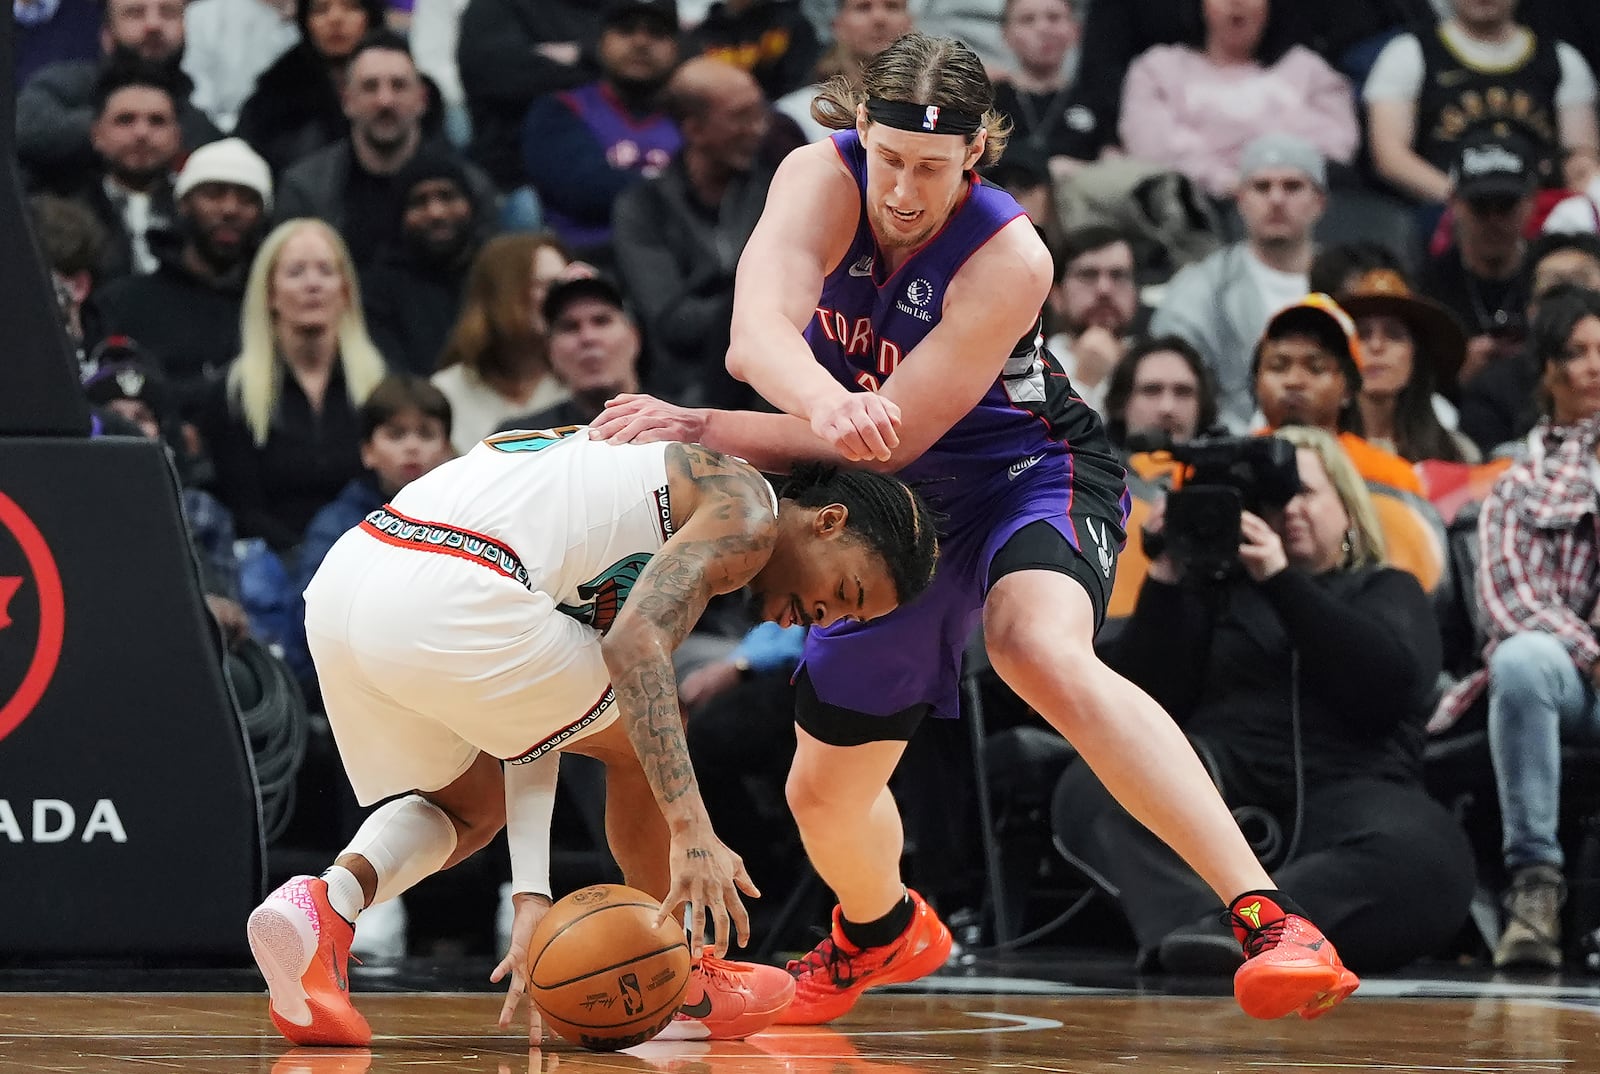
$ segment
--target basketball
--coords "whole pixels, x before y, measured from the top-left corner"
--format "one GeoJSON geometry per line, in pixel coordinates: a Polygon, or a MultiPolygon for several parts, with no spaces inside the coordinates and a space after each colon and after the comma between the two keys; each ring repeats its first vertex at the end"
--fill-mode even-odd
{"type": "Polygon", "coordinates": [[[550,1028],[568,1040],[590,1050],[607,1051],[638,1045],[652,1038],[669,1023],[682,1002],[688,985],[691,961],[682,925],[672,918],[654,926],[661,903],[641,891],[621,885],[605,884],[584,888],[556,902],[535,931],[530,944],[529,993],[550,1028]]]}

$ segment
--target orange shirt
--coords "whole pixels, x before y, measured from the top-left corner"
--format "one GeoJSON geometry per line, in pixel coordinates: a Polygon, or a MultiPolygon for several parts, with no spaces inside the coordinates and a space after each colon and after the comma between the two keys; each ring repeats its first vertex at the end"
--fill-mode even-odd
{"type": "Polygon", "coordinates": [[[1397,455],[1378,447],[1351,432],[1343,432],[1338,438],[1341,445],[1361,476],[1366,480],[1420,496],[1424,496],[1424,489],[1420,478],[1410,463],[1397,455]]]}

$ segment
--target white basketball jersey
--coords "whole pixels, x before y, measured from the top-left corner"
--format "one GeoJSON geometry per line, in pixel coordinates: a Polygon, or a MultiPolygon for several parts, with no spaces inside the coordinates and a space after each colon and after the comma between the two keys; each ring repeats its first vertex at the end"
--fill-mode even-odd
{"type": "Polygon", "coordinates": [[[429,524],[488,540],[470,543],[468,558],[494,557],[494,544],[514,552],[525,573],[517,581],[554,598],[564,613],[603,632],[609,628],[644,566],[674,532],[664,453],[668,444],[612,445],[590,439],[587,427],[567,427],[556,430],[498,433],[405,487],[389,505],[402,524],[429,524]]]}

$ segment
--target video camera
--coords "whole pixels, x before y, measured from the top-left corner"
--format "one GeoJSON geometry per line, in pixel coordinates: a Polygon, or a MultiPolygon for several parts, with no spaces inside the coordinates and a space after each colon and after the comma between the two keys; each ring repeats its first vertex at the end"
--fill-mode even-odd
{"type": "Polygon", "coordinates": [[[1153,557],[1165,550],[1184,571],[1185,577],[1199,581],[1222,581],[1237,569],[1243,511],[1259,514],[1284,507],[1301,490],[1295,444],[1274,436],[1198,438],[1170,448],[1172,459],[1180,465],[1178,486],[1166,500],[1164,529],[1157,549],[1146,539],[1146,552],[1153,557]]]}

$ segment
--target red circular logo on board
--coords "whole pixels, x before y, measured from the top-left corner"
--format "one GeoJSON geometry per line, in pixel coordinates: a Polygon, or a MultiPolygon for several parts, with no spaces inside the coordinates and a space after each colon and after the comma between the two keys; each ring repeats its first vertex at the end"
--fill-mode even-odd
{"type": "Polygon", "coordinates": [[[0,741],[7,737],[30,715],[41,699],[59,663],[64,637],[64,601],[60,575],[49,548],[38,528],[16,502],[0,492],[0,741]]]}

